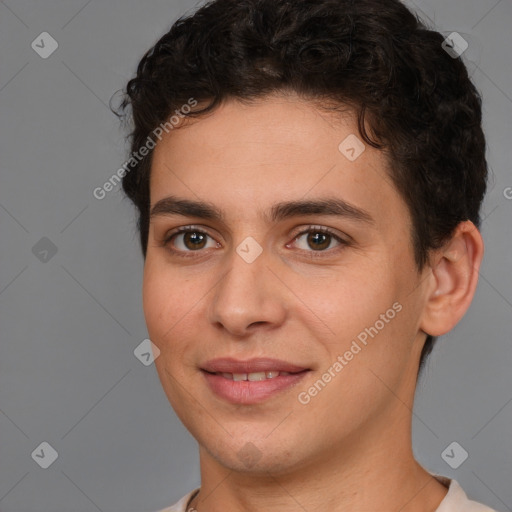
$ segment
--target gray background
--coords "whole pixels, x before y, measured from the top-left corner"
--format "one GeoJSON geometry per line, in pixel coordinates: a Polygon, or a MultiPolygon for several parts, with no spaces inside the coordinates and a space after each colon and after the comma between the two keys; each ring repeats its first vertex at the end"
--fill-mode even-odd
{"type": "MultiPolygon", "coordinates": [[[[109,98],[130,79],[142,54],[164,33],[178,16],[195,7],[193,1],[89,0],[0,0],[0,156],[1,176],[0,201],[1,236],[0,297],[1,319],[0,392],[0,509],[4,512],[152,511],[171,504],[200,483],[195,442],[176,418],[160,386],[154,365],[144,366],[134,355],[134,349],[147,337],[141,303],[142,264],[133,209],[118,187],[100,201],[91,194],[121,166],[127,154],[124,136],[108,106],[109,98]],[[51,56],[43,60],[30,46],[43,31],[49,32],[60,45],[51,56]],[[55,463],[43,470],[30,455],[44,441],[59,453],[55,463]],[[56,246],[56,254],[41,252],[50,246],[44,236],[56,246]]],[[[445,35],[457,30],[470,44],[464,56],[474,81],[483,94],[491,178],[483,211],[486,252],[475,301],[461,323],[439,342],[419,386],[414,419],[414,445],[418,459],[431,471],[456,478],[471,497],[503,511],[512,509],[512,371],[511,331],[512,293],[510,266],[512,191],[510,129],[512,117],[511,42],[512,1],[508,0],[417,0],[411,5],[445,35]],[[457,469],[450,468],[440,454],[454,440],[468,451],[470,457],[457,469]]]]}

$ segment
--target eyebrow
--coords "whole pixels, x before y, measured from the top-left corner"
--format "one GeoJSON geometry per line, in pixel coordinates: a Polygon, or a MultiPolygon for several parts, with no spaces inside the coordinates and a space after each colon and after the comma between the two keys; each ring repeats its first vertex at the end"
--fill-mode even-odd
{"type": "MultiPolygon", "coordinates": [[[[368,212],[338,198],[322,198],[320,199],[288,201],[273,204],[265,218],[270,221],[275,222],[302,215],[316,215],[337,216],[373,225],[375,221],[368,212]]],[[[150,220],[156,216],[177,215],[199,218],[224,222],[224,215],[221,209],[211,203],[185,199],[169,196],[159,200],[150,210],[150,220]]]]}

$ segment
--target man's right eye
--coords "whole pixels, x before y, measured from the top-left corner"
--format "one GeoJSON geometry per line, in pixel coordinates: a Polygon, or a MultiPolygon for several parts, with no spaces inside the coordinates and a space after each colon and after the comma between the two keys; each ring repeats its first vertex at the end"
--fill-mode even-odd
{"type": "Polygon", "coordinates": [[[220,246],[217,242],[211,238],[209,234],[202,230],[196,228],[184,227],[171,232],[165,239],[163,243],[173,253],[195,252],[207,248],[214,248],[220,246]],[[208,239],[212,239],[208,247],[208,239]]]}

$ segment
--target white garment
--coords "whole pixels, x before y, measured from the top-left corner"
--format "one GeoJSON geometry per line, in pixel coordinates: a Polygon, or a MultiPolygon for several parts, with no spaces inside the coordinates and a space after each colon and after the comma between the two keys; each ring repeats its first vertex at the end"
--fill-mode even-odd
{"type": "MultiPolygon", "coordinates": [[[[436,478],[444,485],[448,487],[448,491],[446,495],[435,512],[497,512],[492,509],[484,505],[468,499],[466,494],[456,480],[447,478],[437,475],[432,475],[436,478]]],[[[199,489],[195,489],[189,493],[172,506],[157,512],[187,512],[187,505],[199,489]]]]}

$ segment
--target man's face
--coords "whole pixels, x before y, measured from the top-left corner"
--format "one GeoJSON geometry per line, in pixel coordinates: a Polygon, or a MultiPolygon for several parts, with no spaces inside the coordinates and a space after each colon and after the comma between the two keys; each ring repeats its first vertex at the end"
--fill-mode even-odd
{"type": "Polygon", "coordinates": [[[240,470],[285,472],[343,451],[347,458],[356,439],[367,444],[384,441],[409,421],[417,367],[424,335],[418,330],[426,294],[415,266],[411,242],[411,222],[407,207],[387,176],[385,155],[367,145],[362,153],[353,136],[359,134],[352,114],[324,114],[300,99],[271,97],[249,106],[230,101],[211,114],[170,132],[155,148],[150,181],[151,208],[166,198],[206,203],[221,213],[221,219],[176,210],[162,203],[151,220],[144,272],[143,301],[149,336],[161,352],[155,363],[164,389],[177,414],[208,454],[222,465],[240,470]],[[319,209],[274,208],[282,203],[336,201],[349,205],[336,214],[319,209]],[[177,229],[189,226],[187,232],[175,234],[177,229]]]}

